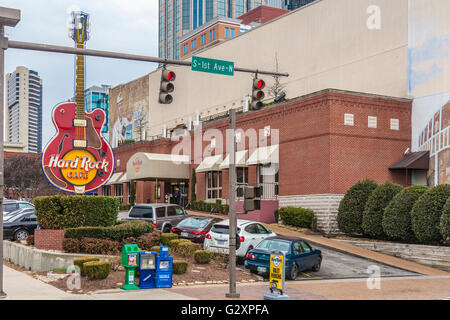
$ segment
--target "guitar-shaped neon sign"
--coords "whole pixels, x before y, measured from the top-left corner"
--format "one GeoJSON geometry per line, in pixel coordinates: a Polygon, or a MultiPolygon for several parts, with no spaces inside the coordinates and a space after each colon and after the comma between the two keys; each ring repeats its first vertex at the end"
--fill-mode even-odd
{"type": "MultiPolygon", "coordinates": [[[[85,59],[83,55],[77,55],[75,81],[76,85],[75,96],[75,103],[71,102],[61,103],[54,108],[52,117],[57,133],[48,144],[42,154],[41,161],[43,172],[51,184],[60,189],[68,192],[81,194],[95,190],[105,184],[110,178],[114,170],[114,156],[111,146],[101,135],[101,131],[106,119],[105,111],[97,109],[90,113],[85,113],[85,90],[84,86],[85,80],[85,59]]],[[[71,12],[72,24],[70,30],[70,36],[75,42],[77,48],[84,48],[86,42],[89,38],[89,15],[82,12],[71,12]]]]}

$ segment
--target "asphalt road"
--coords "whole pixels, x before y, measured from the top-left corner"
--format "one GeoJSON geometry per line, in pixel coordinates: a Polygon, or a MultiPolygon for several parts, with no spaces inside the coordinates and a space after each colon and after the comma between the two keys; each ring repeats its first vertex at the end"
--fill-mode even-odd
{"type": "MultiPolygon", "coordinates": [[[[307,271],[301,273],[297,279],[298,280],[329,279],[368,278],[374,271],[370,272],[374,266],[379,267],[381,277],[419,276],[418,274],[389,266],[363,258],[340,252],[317,245],[311,244],[313,248],[316,248],[322,251],[323,258],[321,268],[319,272],[307,271]]],[[[119,213],[119,219],[123,219],[128,216],[127,212],[123,211],[119,213]]],[[[241,264],[237,267],[245,270],[243,264],[241,264]]]]}
{"type": "MultiPolygon", "coordinates": [[[[370,260],[343,253],[320,246],[311,244],[313,248],[321,250],[323,258],[321,268],[319,272],[307,271],[302,272],[296,280],[333,279],[366,278],[373,274],[374,266],[378,267],[380,272],[381,278],[386,277],[418,276],[418,274],[378,263],[370,260]]],[[[244,265],[240,265],[239,268],[244,269],[244,265]]]]}

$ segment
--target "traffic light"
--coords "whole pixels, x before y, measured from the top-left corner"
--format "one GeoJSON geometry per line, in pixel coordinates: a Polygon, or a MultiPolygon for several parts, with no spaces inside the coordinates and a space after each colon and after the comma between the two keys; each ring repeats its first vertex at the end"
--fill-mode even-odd
{"type": "Polygon", "coordinates": [[[174,90],[174,86],[173,82],[176,78],[176,76],[175,72],[171,71],[168,70],[164,68],[162,72],[160,89],[159,102],[162,104],[171,104],[173,100],[173,98],[171,94],[174,90]]]}
{"type": "Polygon", "coordinates": [[[249,210],[250,211],[260,210],[261,206],[261,199],[260,201],[261,193],[261,187],[255,187],[245,186],[244,189],[243,193],[244,197],[244,210],[246,214],[249,210]]]}
{"type": "Polygon", "coordinates": [[[264,106],[262,101],[260,100],[264,99],[265,95],[263,91],[265,84],[264,80],[256,78],[253,79],[252,100],[252,110],[258,110],[262,108],[264,106]]]}

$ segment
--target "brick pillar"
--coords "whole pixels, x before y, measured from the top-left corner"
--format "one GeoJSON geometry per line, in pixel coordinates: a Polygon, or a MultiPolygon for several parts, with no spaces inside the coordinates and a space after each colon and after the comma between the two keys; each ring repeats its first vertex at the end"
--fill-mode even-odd
{"type": "Polygon", "coordinates": [[[127,183],[123,183],[123,204],[128,204],[128,188],[127,183]]]}
{"type": "Polygon", "coordinates": [[[197,184],[196,190],[197,188],[196,196],[197,200],[205,200],[206,198],[206,184],[205,186],[206,180],[206,174],[204,173],[197,173],[197,177],[196,186],[197,184]]]}
{"type": "Polygon", "coordinates": [[[258,182],[257,175],[257,166],[255,165],[253,165],[248,167],[248,185],[251,186],[257,186],[257,180],[258,182]]]}
{"type": "Polygon", "coordinates": [[[229,169],[225,169],[223,170],[222,171],[222,199],[224,199],[228,200],[229,198],[229,169]]]}

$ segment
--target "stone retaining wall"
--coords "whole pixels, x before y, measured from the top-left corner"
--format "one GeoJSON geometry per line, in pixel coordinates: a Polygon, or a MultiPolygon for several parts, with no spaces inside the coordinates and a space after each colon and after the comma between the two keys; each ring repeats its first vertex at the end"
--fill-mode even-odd
{"type": "Polygon", "coordinates": [[[435,246],[419,245],[385,242],[354,241],[344,240],[339,240],[359,247],[408,260],[413,261],[418,263],[450,272],[450,247],[435,246]]]}
{"type": "Polygon", "coordinates": [[[317,223],[318,231],[322,232],[328,235],[333,234],[340,234],[337,224],[337,215],[340,202],[344,195],[336,194],[326,194],[318,195],[304,195],[282,196],[278,196],[279,203],[279,207],[288,207],[288,206],[305,208],[313,210],[317,219],[317,223]]]}
{"type": "Polygon", "coordinates": [[[42,250],[33,247],[9,241],[3,241],[3,251],[4,259],[10,262],[25,268],[28,270],[35,272],[44,272],[51,271],[56,268],[66,268],[72,265],[75,258],[87,256],[97,257],[102,260],[106,260],[114,264],[120,264],[120,256],[93,255],[87,254],[75,254],[42,250]]]}

